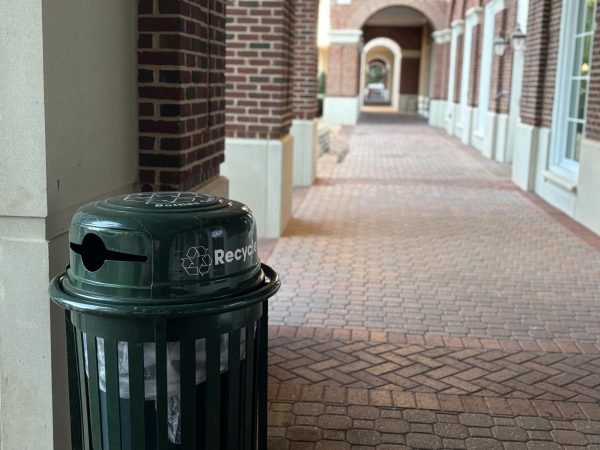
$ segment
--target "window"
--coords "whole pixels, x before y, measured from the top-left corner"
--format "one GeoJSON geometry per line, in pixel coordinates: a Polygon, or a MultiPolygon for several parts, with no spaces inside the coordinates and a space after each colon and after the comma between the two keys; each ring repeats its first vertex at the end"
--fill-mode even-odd
{"type": "Polygon", "coordinates": [[[581,143],[585,133],[586,116],[589,90],[597,0],[573,0],[562,4],[564,9],[561,25],[561,41],[558,65],[557,94],[555,98],[553,121],[553,168],[568,175],[575,176],[578,171],[581,143]]]}

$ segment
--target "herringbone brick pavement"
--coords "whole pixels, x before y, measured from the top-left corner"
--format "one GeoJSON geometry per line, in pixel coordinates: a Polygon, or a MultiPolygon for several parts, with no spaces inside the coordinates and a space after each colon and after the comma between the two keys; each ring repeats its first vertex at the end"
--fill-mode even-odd
{"type": "Polygon", "coordinates": [[[600,239],[540,200],[515,188],[508,179],[508,168],[489,161],[438,130],[414,120],[395,125],[391,119],[384,124],[370,122],[345,131],[349,152],[342,158],[322,157],[317,182],[306,194],[284,236],[274,245],[268,260],[282,275],[283,287],[270,306],[269,401],[269,449],[280,450],[525,449],[600,449],[600,239]]]}
{"type": "Polygon", "coordinates": [[[431,347],[374,342],[329,340],[325,341],[303,338],[276,337],[271,339],[269,357],[269,369],[270,381],[278,383],[307,384],[407,391],[491,397],[520,398],[559,401],[600,402],[600,354],[575,354],[475,349],[455,349],[447,347],[431,347]]]}
{"type": "Polygon", "coordinates": [[[400,125],[359,125],[349,137],[349,154],[311,188],[268,261],[281,272],[283,288],[271,305],[271,320],[274,324],[419,333],[435,333],[486,338],[511,338],[597,340],[600,333],[600,252],[538,207],[509,182],[502,166],[485,160],[442,132],[418,123],[400,125]]]}

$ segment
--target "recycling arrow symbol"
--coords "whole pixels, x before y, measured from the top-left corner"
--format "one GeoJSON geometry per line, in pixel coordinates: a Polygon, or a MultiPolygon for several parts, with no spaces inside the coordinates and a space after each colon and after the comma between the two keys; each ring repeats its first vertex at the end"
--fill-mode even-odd
{"type": "Polygon", "coordinates": [[[208,252],[208,249],[202,246],[197,247],[191,247],[187,252],[185,258],[182,258],[182,266],[189,276],[202,276],[207,275],[212,264],[212,259],[208,252]]]}

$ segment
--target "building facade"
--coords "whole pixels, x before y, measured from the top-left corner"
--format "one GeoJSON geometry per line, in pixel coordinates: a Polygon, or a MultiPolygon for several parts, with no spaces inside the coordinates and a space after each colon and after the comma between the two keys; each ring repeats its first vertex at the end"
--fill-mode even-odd
{"type": "Polygon", "coordinates": [[[534,192],[548,202],[595,232],[600,233],[600,134],[599,122],[600,87],[600,37],[595,30],[600,11],[595,0],[577,0],[566,2],[559,0],[512,0],[458,1],[450,2],[446,28],[433,34],[437,67],[433,74],[434,79],[429,121],[482,152],[484,156],[511,165],[512,181],[523,190],[534,192]]]}
{"type": "Polygon", "coordinates": [[[600,233],[600,96],[600,62],[593,59],[600,54],[600,37],[595,31],[599,11],[596,0],[478,0],[422,1],[400,0],[331,0],[331,24],[324,120],[341,124],[356,124],[362,107],[375,103],[388,105],[393,111],[415,112],[427,117],[431,125],[441,128],[489,158],[511,166],[512,181],[523,190],[534,192],[548,202],[595,232],[600,233]]]}

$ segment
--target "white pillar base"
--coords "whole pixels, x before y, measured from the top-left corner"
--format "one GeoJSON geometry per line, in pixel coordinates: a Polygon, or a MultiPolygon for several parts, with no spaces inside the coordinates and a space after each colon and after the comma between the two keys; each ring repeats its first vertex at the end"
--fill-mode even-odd
{"type": "Polygon", "coordinates": [[[360,112],[360,96],[355,97],[326,97],[324,101],[324,121],[331,124],[348,125],[354,125],[357,123],[360,112]]]}
{"type": "Polygon", "coordinates": [[[497,122],[497,117],[496,113],[487,111],[485,115],[485,125],[482,136],[483,136],[483,142],[482,153],[486,158],[491,159],[495,159],[496,145],[496,136],[498,131],[497,122]]]}
{"type": "Polygon", "coordinates": [[[583,139],[581,146],[580,171],[578,181],[577,192],[578,198],[575,213],[575,219],[596,233],[600,235],[600,208],[598,208],[598,194],[600,191],[600,142],[587,139],[583,139]]]}
{"type": "Polygon", "coordinates": [[[293,167],[293,139],[290,134],[281,139],[249,139],[227,138],[225,144],[225,161],[221,166],[221,173],[229,179],[229,195],[231,199],[244,203],[253,211],[257,224],[258,238],[275,238],[280,237],[291,217],[292,213],[293,167]]]}
{"type": "Polygon", "coordinates": [[[294,119],[292,122],[291,133],[294,140],[294,146],[293,155],[294,153],[293,176],[294,186],[311,186],[314,182],[316,175],[318,152],[318,119],[306,120],[294,119]]]}
{"type": "Polygon", "coordinates": [[[453,103],[446,103],[446,108],[444,118],[444,126],[448,134],[454,135],[456,126],[457,105],[453,103]]]}
{"type": "Polygon", "coordinates": [[[399,101],[399,112],[419,113],[419,96],[412,94],[400,94],[399,101]]]}
{"type": "Polygon", "coordinates": [[[507,146],[508,114],[496,114],[496,128],[495,153],[495,157],[496,161],[507,164],[511,162],[512,155],[508,151],[507,146]]]}
{"type": "Polygon", "coordinates": [[[427,96],[419,95],[418,98],[418,114],[425,117],[429,117],[430,112],[430,108],[431,102],[429,97],[427,96]]]}
{"type": "Polygon", "coordinates": [[[471,137],[473,121],[473,118],[476,114],[477,109],[470,106],[466,106],[464,121],[461,132],[460,138],[463,143],[467,145],[471,145],[471,137]]]}
{"type": "Polygon", "coordinates": [[[444,127],[444,114],[446,107],[446,100],[433,99],[430,101],[429,108],[430,108],[428,117],[430,125],[442,128],[444,127]]]}
{"type": "Polygon", "coordinates": [[[539,128],[530,125],[519,122],[516,128],[516,137],[515,142],[517,143],[514,149],[512,169],[512,180],[517,186],[526,191],[533,191],[535,188],[538,141],[539,128]]]}

